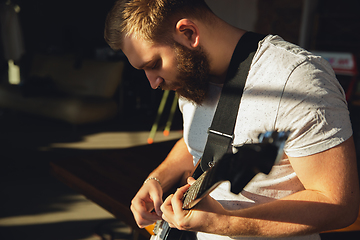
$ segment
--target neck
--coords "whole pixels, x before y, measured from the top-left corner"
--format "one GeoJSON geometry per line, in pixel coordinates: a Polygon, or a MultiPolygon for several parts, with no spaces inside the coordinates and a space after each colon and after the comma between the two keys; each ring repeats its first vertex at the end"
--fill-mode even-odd
{"type": "Polygon", "coordinates": [[[218,19],[217,23],[211,26],[208,26],[205,30],[205,34],[207,34],[206,41],[204,45],[206,48],[209,55],[210,63],[210,70],[212,78],[211,82],[218,84],[224,83],[229,65],[235,48],[239,40],[243,35],[246,31],[232,26],[220,19],[218,19]]]}

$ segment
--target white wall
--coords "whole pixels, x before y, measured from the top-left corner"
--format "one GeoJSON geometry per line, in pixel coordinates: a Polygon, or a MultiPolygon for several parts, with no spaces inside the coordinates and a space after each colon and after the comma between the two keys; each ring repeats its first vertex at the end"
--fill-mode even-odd
{"type": "Polygon", "coordinates": [[[224,20],[230,24],[237,27],[250,31],[255,31],[255,25],[257,17],[257,0],[205,0],[209,6],[213,11],[215,13],[224,20]]]}

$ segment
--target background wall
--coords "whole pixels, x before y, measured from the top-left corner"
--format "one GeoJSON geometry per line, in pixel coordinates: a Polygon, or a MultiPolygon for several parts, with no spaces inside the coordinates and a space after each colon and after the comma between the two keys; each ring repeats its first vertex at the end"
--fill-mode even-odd
{"type": "Polygon", "coordinates": [[[303,0],[258,0],[258,17],[255,28],[257,32],[268,34],[278,34],[286,40],[298,44],[299,39],[301,22],[302,16],[303,4],[303,0]]]}
{"type": "Polygon", "coordinates": [[[211,9],[220,17],[232,25],[249,31],[255,31],[255,26],[258,14],[257,6],[258,0],[250,0],[252,1],[244,0],[206,0],[211,9]]]}
{"type": "Polygon", "coordinates": [[[301,19],[302,14],[303,0],[254,0],[250,1],[246,0],[224,0],[220,1],[216,0],[206,0],[211,9],[220,17],[229,23],[235,26],[249,31],[253,31],[266,34],[272,33],[281,35],[285,39],[292,42],[297,43],[299,38],[301,19]]]}

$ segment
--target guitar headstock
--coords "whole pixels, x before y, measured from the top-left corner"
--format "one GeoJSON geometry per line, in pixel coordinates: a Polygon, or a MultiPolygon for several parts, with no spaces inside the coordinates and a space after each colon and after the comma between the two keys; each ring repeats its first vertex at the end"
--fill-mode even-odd
{"type": "Polygon", "coordinates": [[[290,131],[279,131],[281,132],[273,131],[267,131],[269,132],[261,133],[258,138],[260,144],[270,144],[276,146],[278,149],[278,154],[276,160],[275,158],[275,163],[279,162],[281,160],[283,153],[283,151],[286,141],[288,138],[290,134],[290,131]]]}

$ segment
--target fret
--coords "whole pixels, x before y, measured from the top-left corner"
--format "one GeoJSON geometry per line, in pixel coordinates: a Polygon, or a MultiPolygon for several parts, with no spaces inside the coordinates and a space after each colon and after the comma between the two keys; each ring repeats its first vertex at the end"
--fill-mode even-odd
{"type": "Polygon", "coordinates": [[[186,209],[188,205],[192,202],[199,196],[198,194],[203,184],[202,184],[204,180],[207,173],[208,172],[204,172],[190,187],[185,193],[183,199],[183,209],[186,209]]]}

